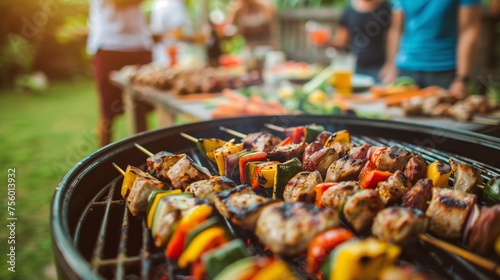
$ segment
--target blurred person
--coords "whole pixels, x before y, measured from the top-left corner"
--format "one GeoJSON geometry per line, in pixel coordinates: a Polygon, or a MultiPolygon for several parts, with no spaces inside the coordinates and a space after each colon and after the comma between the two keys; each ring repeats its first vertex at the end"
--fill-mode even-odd
{"type": "Polygon", "coordinates": [[[271,0],[232,0],[228,5],[225,22],[236,27],[238,33],[244,37],[247,45],[252,49],[258,46],[272,46],[273,48],[277,48],[274,31],[276,27],[275,16],[275,9],[271,0]]]}
{"type": "Polygon", "coordinates": [[[491,14],[495,17],[500,17],[500,0],[491,0],[490,2],[490,6],[491,14]]]}
{"type": "MultiPolygon", "coordinates": [[[[87,43],[87,52],[92,55],[99,96],[99,117],[97,131],[98,143],[101,147],[111,143],[113,122],[116,117],[124,112],[124,105],[122,101],[122,90],[111,83],[109,76],[112,71],[119,70],[125,65],[146,64],[151,62],[151,51],[152,39],[146,19],[140,8],[141,0],[91,0],[89,12],[89,35],[87,43]]],[[[147,112],[153,108],[144,102],[135,101],[133,110],[135,110],[137,131],[143,131],[147,129],[146,118],[147,112]]]]}
{"type": "Polygon", "coordinates": [[[470,79],[473,58],[476,51],[481,21],[481,11],[480,0],[444,0],[436,1],[428,0],[408,1],[392,0],[392,23],[388,35],[388,41],[387,60],[380,75],[386,83],[390,83],[398,76],[408,76],[414,79],[418,86],[423,87],[436,85],[449,90],[453,94],[459,97],[467,95],[467,85],[470,79]]]}
{"type": "Polygon", "coordinates": [[[390,6],[387,1],[381,0],[353,0],[350,4],[343,12],[333,40],[325,44],[352,52],[357,55],[356,68],[356,73],[368,75],[378,81],[379,72],[385,62],[385,55],[387,31],[390,25],[391,17],[390,6]]]}
{"type": "Polygon", "coordinates": [[[185,46],[180,44],[181,38],[185,37],[189,23],[189,19],[186,6],[183,0],[153,0],[150,24],[151,31],[154,35],[155,43],[152,54],[154,63],[160,66],[167,66],[176,64],[176,60],[179,55],[179,48],[185,48],[185,46]]]}

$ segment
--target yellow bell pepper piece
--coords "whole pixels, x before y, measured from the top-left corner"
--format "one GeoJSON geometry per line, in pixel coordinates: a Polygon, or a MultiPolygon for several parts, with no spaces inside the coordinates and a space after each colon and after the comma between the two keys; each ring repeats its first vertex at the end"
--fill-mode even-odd
{"type": "Polygon", "coordinates": [[[335,143],[351,143],[350,132],[346,130],[341,130],[334,133],[329,137],[325,143],[324,147],[329,147],[335,143]]]}
{"type": "Polygon", "coordinates": [[[498,256],[500,256],[500,236],[498,237],[497,238],[495,242],[495,251],[498,256]]]}
{"type": "Polygon", "coordinates": [[[219,175],[223,176],[224,175],[225,167],[225,157],[234,154],[243,150],[243,143],[235,144],[233,140],[227,142],[222,146],[214,150],[215,157],[215,161],[218,169],[219,175]]]}
{"type": "Polygon", "coordinates": [[[154,215],[156,207],[157,207],[159,202],[163,197],[168,196],[173,194],[177,194],[183,192],[179,189],[176,189],[171,191],[159,194],[154,197],[154,201],[152,202],[151,207],[147,215],[147,227],[150,228],[151,228],[154,215]]]}
{"type": "Polygon", "coordinates": [[[199,259],[204,252],[211,248],[227,242],[225,235],[225,230],[220,227],[213,227],[215,228],[210,228],[202,232],[195,237],[181,255],[178,260],[178,266],[182,269],[195,262],[199,259]]]}
{"type": "Polygon", "coordinates": [[[214,151],[218,148],[224,145],[227,142],[220,139],[214,138],[207,138],[203,139],[200,139],[201,144],[205,150],[207,156],[211,161],[215,162],[215,155],[214,151]]]}
{"type": "Polygon", "coordinates": [[[330,275],[330,279],[359,279],[374,280],[379,278],[381,272],[394,264],[394,263],[401,253],[401,248],[395,245],[377,240],[373,238],[369,238],[364,240],[357,240],[344,243],[339,246],[334,252],[336,251],[335,263],[331,266],[330,275]]]}
{"type": "Polygon", "coordinates": [[[149,177],[148,174],[136,167],[129,165],[128,165],[126,169],[124,177],[122,182],[121,193],[122,197],[126,197],[129,190],[133,188],[134,182],[135,182],[138,175],[146,177],[149,177]]]}
{"type": "Polygon", "coordinates": [[[439,188],[446,188],[448,185],[448,181],[450,176],[452,172],[450,166],[443,162],[438,160],[436,160],[428,166],[427,170],[426,177],[432,180],[433,182],[433,186],[439,188]]]}
{"type": "Polygon", "coordinates": [[[251,279],[254,280],[260,280],[281,279],[294,280],[298,279],[288,267],[286,264],[281,261],[274,261],[269,264],[265,266],[256,273],[251,279]]]}
{"type": "Polygon", "coordinates": [[[262,182],[265,181],[265,183],[260,185],[265,188],[272,188],[274,185],[274,181],[277,170],[277,165],[276,163],[272,164],[270,163],[265,165],[262,169],[259,169],[258,174],[259,178],[263,178],[262,182]]]}

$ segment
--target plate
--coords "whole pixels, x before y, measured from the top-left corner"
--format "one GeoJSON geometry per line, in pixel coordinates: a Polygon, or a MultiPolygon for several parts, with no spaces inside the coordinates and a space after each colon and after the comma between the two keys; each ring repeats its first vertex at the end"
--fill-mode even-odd
{"type": "Polygon", "coordinates": [[[352,88],[353,92],[360,92],[369,90],[371,86],[375,85],[375,79],[372,77],[367,75],[361,74],[354,74],[351,80],[352,88]]]}

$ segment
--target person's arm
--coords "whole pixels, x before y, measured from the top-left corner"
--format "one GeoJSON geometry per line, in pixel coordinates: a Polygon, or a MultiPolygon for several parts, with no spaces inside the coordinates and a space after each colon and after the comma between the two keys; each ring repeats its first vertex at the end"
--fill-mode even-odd
{"type": "Polygon", "coordinates": [[[380,72],[380,77],[382,81],[386,84],[391,83],[397,78],[398,72],[395,63],[395,58],[399,49],[400,39],[404,29],[404,14],[401,9],[393,10],[391,18],[391,24],[388,31],[387,35],[386,54],[386,61],[383,67],[380,72]]]}
{"type": "Polygon", "coordinates": [[[467,92],[467,84],[471,70],[474,57],[476,53],[479,36],[481,21],[481,14],[482,10],[480,5],[475,5],[471,6],[460,6],[458,13],[459,34],[457,48],[457,55],[456,59],[457,65],[456,73],[457,77],[450,86],[450,92],[459,96],[464,96],[467,92]]]}

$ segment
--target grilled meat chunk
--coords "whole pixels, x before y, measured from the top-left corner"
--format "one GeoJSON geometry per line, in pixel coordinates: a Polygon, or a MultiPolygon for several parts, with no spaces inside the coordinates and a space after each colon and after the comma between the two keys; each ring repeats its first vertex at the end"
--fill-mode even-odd
{"type": "Polygon", "coordinates": [[[307,147],[302,159],[303,167],[304,171],[319,171],[322,177],[325,176],[329,166],[335,161],[337,160],[339,156],[337,152],[332,148],[328,147],[324,147],[318,142],[313,142],[307,147]]]}
{"type": "Polygon", "coordinates": [[[404,169],[404,174],[412,184],[414,184],[419,180],[425,177],[426,176],[427,168],[427,163],[423,157],[419,155],[417,155],[410,158],[410,159],[407,163],[404,169]]]}
{"type": "Polygon", "coordinates": [[[397,170],[402,170],[413,155],[413,154],[407,151],[401,146],[393,145],[381,152],[379,156],[375,160],[374,162],[378,169],[382,171],[387,171],[394,172],[397,170]]]}
{"type": "Polygon", "coordinates": [[[261,212],[266,206],[278,201],[258,195],[251,189],[251,186],[241,185],[229,190],[227,190],[220,193],[214,198],[214,204],[219,213],[236,225],[240,226],[244,229],[252,231],[255,229],[256,222],[261,212]]]}
{"type": "Polygon", "coordinates": [[[224,176],[213,176],[208,179],[197,181],[189,184],[185,190],[185,192],[193,193],[195,197],[204,199],[212,203],[215,196],[219,193],[225,190],[230,190],[236,186],[235,182],[228,178],[224,176]]]}
{"type": "Polygon", "coordinates": [[[344,157],[336,161],[329,166],[325,178],[325,182],[337,182],[344,181],[357,180],[362,168],[367,160],[368,159],[355,159],[344,156],[344,157]]]}
{"type": "Polygon", "coordinates": [[[477,220],[472,226],[470,233],[467,244],[470,249],[481,254],[486,254],[490,252],[494,246],[495,242],[500,235],[500,204],[489,207],[484,205],[480,210],[480,214],[477,220]]]}
{"type": "Polygon", "coordinates": [[[311,204],[300,202],[279,202],[269,206],[265,207],[257,221],[256,236],[276,254],[290,256],[295,256],[305,251],[310,243],[313,237],[325,230],[339,226],[338,213],[330,209],[321,209],[316,207],[311,204]]]}
{"type": "Polygon", "coordinates": [[[324,145],[325,143],[328,139],[333,133],[329,131],[323,130],[316,138],[316,142],[317,140],[320,144],[324,145]]]}
{"type": "Polygon", "coordinates": [[[126,199],[127,206],[130,212],[135,216],[146,211],[148,202],[148,198],[152,191],[166,188],[165,184],[154,178],[150,177],[137,176],[129,193],[126,199]]]}
{"type": "Polygon", "coordinates": [[[275,161],[284,162],[293,158],[296,158],[301,159],[308,144],[304,142],[303,142],[296,144],[294,143],[282,146],[276,146],[271,150],[273,151],[268,152],[268,159],[272,161],[275,161]]]}
{"type": "Polygon", "coordinates": [[[350,158],[359,159],[363,159],[368,158],[368,153],[372,145],[368,144],[362,144],[362,145],[354,147],[353,147],[349,150],[348,155],[350,158]]]}
{"type": "Polygon", "coordinates": [[[167,174],[168,170],[178,161],[186,155],[184,154],[173,154],[168,152],[162,151],[151,156],[147,158],[146,163],[147,168],[147,172],[159,180],[167,182],[169,184],[171,183],[170,179],[167,174]]]}
{"type": "Polygon", "coordinates": [[[346,156],[354,145],[355,144],[353,144],[349,142],[335,142],[330,145],[326,145],[329,147],[334,148],[338,153],[340,158],[346,156]]]}
{"type": "Polygon", "coordinates": [[[429,221],[422,211],[415,209],[400,207],[390,207],[384,209],[377,213],[372,226],[372,232],[378,239],[402,246],[408,245],[414,242],[418,239],[418,235],[426,231],[429,221]]]}
{"type": "Polygon", "coordinates": [[[211,175],[207,168],[201,166],[196,163],[187,155],[183,154],[183,155],[175,164],[171,166],[167,172],[167,177],[170,178],[173,188],[178,189],[184,190],[189,184],[196,181],[209,179],[211,175]]]}
{"type": "Polygon", "coordinates": [[[385,206],[379,195],[377,191],[372,189],[362,189],[349,196],[348,197],[345,203],[342,211],[345,219],[351,226],[356,232],[361,233],[371,228],[374,218],[380,210],[382,210],[385,206]]]}
{"type": "Polygon", "coordinates": [[[453,189],[467,192],[472,193],[476,193],[480,189],[476,186],[483,184],[483,179],[481,176],[481,171],[469,165],[462,163],[450,158],[449,161],[451,168],[454,173],[454,182],[453,189]]]}
{"type": "Polygon", "coordinates": [[[314,186],[318,184],[323,182],[321,175],[318,171],[311,172],[303,171],[298,173],[293,177],[289,181],[285,187],[283,195],[285,201],[295,201],[314,202],[315,198],[314,186]]]}
{"type": "Polygon", "coordinates": [[[359,190],[359,181],[344,181],[338,183],[338,184],[329,188],[325,191],[321,197],[321,201],[324,206],[332,209],[338,211],[342,204],[344,204],[348,196],[355,192],[359,190]]]}
{"type": "Polygon", "coordinates": [[[161,247],[165,246],[173,230],[173,227],[176,221],[188,211],[195,206],[196,202],[195,198],[184,196],[169,196],[162,198],[162,201],[155,213],[155,218],[152,227],[153,238],[156,246],[161,247]]]}
{"type": "Polygon", "coordinates": [[[388,181],[380,182],[376,188],[383,202],[387,205],[391,205],[395,204],[400,203],[404,195],[409,191],[411,187],[410,183],[404,174],[398,169],[396,172],[386,180],[388,181]]]}
{"type": "Polygon", "coordinates": [[[432,199],[426,211],[426,214],[430,219],[429,229],[438,236],[445,238],[460,238],[462,234],[465,222],[476,201],[476,196],[462,191],[455,190],[444,188],[433,188],[433,192],[432,199]]]}
{"type": "Polygon", "coordinates": [[[427,178],[423,178],[425,179],[421,179],[403,196],[401,206],[406,207],[422,210],[421,211],[425,212],[428,206],[428,202],[432,197],[432,191],[433,185],[432,180],[427,178]]]}
{"type": "Polygon", "coordinates": [[[272,151],[274,147],[282,141],[279,137],[275,136],[268,132],[262,131],[263,132],[252,133],[248,134],[247,137],[243,138],[240,142],[244,143],[244,147],[249,150],[268,152],[272,151]]]}

